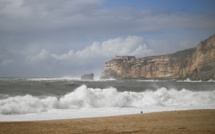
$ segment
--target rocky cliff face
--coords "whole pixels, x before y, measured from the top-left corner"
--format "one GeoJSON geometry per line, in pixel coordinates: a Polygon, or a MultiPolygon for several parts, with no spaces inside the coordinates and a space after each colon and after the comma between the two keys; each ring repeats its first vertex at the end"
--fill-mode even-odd
{"type": "Polygon", "coordinates": [[[171,54],[156,56],[140,58],[137,59],[133,56],[118,56],[105,64],[105,68],[100,78],[107,79],[111,78],[120,79],[184,79],[188,78],[192,80],[204,80],[215,79],[215,34],[206,40],[198,44],[196,48],[193,48],[181,51],[171,54]]]}

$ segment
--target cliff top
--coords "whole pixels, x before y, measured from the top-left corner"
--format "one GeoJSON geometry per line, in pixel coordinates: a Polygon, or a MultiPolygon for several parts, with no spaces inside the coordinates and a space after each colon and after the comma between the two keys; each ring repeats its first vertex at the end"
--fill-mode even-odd
{"type": "Polygon", "coordinates": [[[136,59],[136,57],[134,56],[116,56],[115,59],[127,60],[136,59]]]}
{"type": "MultiPolygon", "coordinates": [[[[171,57],[173,58],[180,57],[185,57],[191,55],[196,51],[196,46],[195,48],[191,48],[175,52],[175,53],[166,54],[153,56],[149,56],[145,57],[137,58],[134,56],[117,56],[113,59],[111,60],[128,60],[126,61],[134,59],[137,60],[135,59],[140,60],[144,60],[142,59],[146,60],[155,59],[153,58],[163,59],[171,57]]],[[[210,38],[203,40],[205,41],[201,41],[198,45],[203,45],[203,47],[206,43],[207,45],[207,42],[211,40],[215,40],[215,34],[209,37],[210,38]]]]}

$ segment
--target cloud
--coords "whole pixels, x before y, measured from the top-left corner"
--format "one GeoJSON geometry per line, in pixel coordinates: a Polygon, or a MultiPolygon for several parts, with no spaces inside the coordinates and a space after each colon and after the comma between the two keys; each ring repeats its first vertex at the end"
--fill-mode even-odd
{"type": "Polygon", "coordinates": [[[0,2],[1,7],[0,8],[0,14],[1,20],[2,20],[0,25],[5,27],[0,27],[0,28],[6,32],[17,33],[30,32],[34,31],[35,32],[44,32],[47,30],[53,31],[63,28],[67,28],[69,27],[74,28],[79,25],[80,22],[84,20],[87,16],[88,13],[92,13],[96,7],[96,10],[100,4],[101,6],[102,0],[84,0],[86,1],[78,0],[66,0],[62,1],[56,0],[45,0],[47,1],[39,0],[4,0],[0,2]],[[16,23],[12,22],[16,21],[16,23]]]}
{"type": "Polygon", "coordinates": [[[101,42],[94,42],[89,46],[85,48],[82,50],[75,51],[71,50],[67,53],[65,53],[61,55],[52,54],[54,58],[55,58],[58,60],[70,59],[73,57],[80,59],[88,59],[92,58],[105,57],[112,58],[117,55],[132,55],[136,56],[141,57],[147,54],[150,55],[154,54],[153,50],[149,49],[145,43],[142,37],[133,36],[129,36],[126,38],[119,38],[111,39],[101,42]]]}
{"type": "Polygon", "coordinates": [[[6,66],[12,63],[13,62],[15,62],[11,59],[3,59],[5,60],[1,61],[0,65],[5,66],[6,66]]]}
{"type": "Polygon", "coordinates": [[[101,37],[101,35],[114,35],[119,36],[127,34],[145,33],[150,32],[161,30],[189,29],[206,30],[215,30],[215,14],[206,14],[175,13],[160,11],[155,11],[148,9],[144,9],[140,10],[132,8],[108,9],[102,9],[101,6],[104,1],[102,0],[66,0],[62,1],[56,0],[45,0],[47,1],[39,0],[4,0],[0,2],[1,7],[0,10],[1,23],[0,21],[0,30],[6,32],[14,33],[47,34],[57,34],[65,32],[77,37],[81,36],[86,37],[92,36],[93,37],[101,37]]]}
{"type": "Polygon", "coordinates": [[[74,53],[73,50],[71,50],[67,53],[66,53],[59,55],[55,54],[51,54],[52,57],[57,60],[66,60],[71,59],[74,53]]]}
{"type": "Polygon", "coordinates": [[[141,37],[133,36],[129,36],[125,38],[116,38],[107,40],[102,42],[98,42],[96,41],[94,42],[90,45],[81,50],[74,51],[72,49],[65,53],[60,54],[52,53],[44,49],[43,49],[37,54],[30,57],[31,61],[42,60],[44,60],[48,58],[46,57],[52,58],[56,60],[62,61],[66,60],[77,59],[76,63],[77,62],[80,60],[87,60],[95,58],[102,58],[100,57],[112,58],[116,56],[117,55],[132,55],[136,56],[141,57],[147,54],[149,55],[153,55],[154,53],[155,52],[151,49],[147,48],[147,46],[144,42],[143,38],[141,37]]]}
{"type": "Polygon", "coordinates": [[[55,76],[68,74],[69,75],[80,74],[84,72],[102,70],[105,62],[118,55],[132,55],[139,57],[168,53],[195,45],[194,43],[204,39],[213,34],[215,29],[215,14],[208,14],[179,12],[163,11],[161,10],[157,11],[150,9],[120,8],[103,8],[104,0],[64,0],[62,1],[56,0],[0,0],[0,46],[0,76],[55,76]],[[196,37],[189,40],[189,38],[198,35],[203,35],[196,37]],[[181,40],[176,40],[179,36],[181,40]],[[183,34],[189,32],[189,34],[183,34]]]}
{"type": "Polygon", "coordinates": [[[42,49],[38,54],[30,58],[31,63],[32,62],[35,62],[39,60],[46,60],[50,54],[46,49],[42,49]]]}
{"type": "Polygon", "coordinates": [[[113,58],[117,55],[133,55],[137,57],[141,57],[147,55],[153,55],[154,53],[153,49],[148,48],[144,41],[143,37],[133,36],[129,36],[125,38],[119,38],[109,39],[105,41],[100,42],[96,41],[90,45],[80,50],[75,50],[71,49],[66,52],[62,53],[58,53],[39,47],[34,44],[35,46],[30,47],[23,49],[17,49],[14,54],[14,51],[10,51],[10,57],[13,57],[13,60],[9,60],[5,59],[1,62],[1,66],[11,64],[10,66],[16,65],[17,72],[24,72],[22,70],[30,70],[25,72],[27,74],[32,74],[29,72],[41,72],[37,74],[39,76],[44,74],[48,75],[48,72],[53,75],[64,75],[68,74],[75,75],[80,75],[85,72],[96,72],[98,76],[103,69],[105,62],[113,58]]]}

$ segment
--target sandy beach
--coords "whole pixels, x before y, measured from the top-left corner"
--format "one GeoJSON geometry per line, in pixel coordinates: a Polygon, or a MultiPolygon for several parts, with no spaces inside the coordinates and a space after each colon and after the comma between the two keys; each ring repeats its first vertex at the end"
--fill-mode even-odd
{"type": "Polygon", "coordinates": [[[74,119],[59,120],[43,121],[35,121],[13,122],[0,122],[0,134],[60,134],[95,134],[93,133],[100,134],[121,134],[125,133],[144,134],[150,133],[151,134],[155,133],[164,134],[170,133],[191,134],[215,134],[215,110],[189,110],[187,111],[183,111],[161,112],[141,114],[128,115],[105,117],[92,118],[74,119]]]}

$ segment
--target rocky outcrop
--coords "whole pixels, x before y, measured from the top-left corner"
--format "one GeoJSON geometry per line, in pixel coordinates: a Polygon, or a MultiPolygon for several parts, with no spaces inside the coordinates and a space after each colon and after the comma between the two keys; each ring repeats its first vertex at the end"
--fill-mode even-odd
{"type": "Polygon", "coordinates": [[[81,76],[81,80],[94,80],[94,74],[92,73],[90,74],[85,74],[81,76]]]}
{"type": "Polygon", "coordinates": [[[163,55],[159,56],[155,56],[140,58],[136,58],[133,56],[118,56],[105,64],[105,68],[101,76],[102,79],[107,79],[111,78],[120,79],[186,79],[188,78],[192,80],[204,80],[215,79],[215,34],[209,38],[199,43],[196,48],[193,48],[181,51],[171,54],[163,55]]]}

